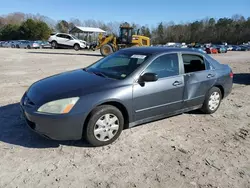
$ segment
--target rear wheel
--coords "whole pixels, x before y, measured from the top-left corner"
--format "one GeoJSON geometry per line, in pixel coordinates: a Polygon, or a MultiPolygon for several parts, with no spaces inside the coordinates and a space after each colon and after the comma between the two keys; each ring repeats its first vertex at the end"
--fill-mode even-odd
{"type": "Polygon", "coordinates": [[[74,47],[75,51],[79,51],[80,49],[80,45],[79,44],[75,44],[74,47]]]}
{"type": "Polygon", "coordinates": [[[208,114],[212,114],[212,113],[216,112],[220,105],[222,98],[221,90],[220,89],[216,87],[212,87],[208,92],[205,99],[204,103],[201,109],[204,113],[208,114]]]}
{"type": "Polygon", "coordinates": [[[18,45],[16,45],[16,48],[20,48],[20,46],[18,45]]]}
{"type": "Polygon", "coordinates": [[[107,44],[106,44],[101,47],[100,51],[103,56],[107,56],[113,53],[114,51],[111,45],[107,44]]]}
{"type": "Polygon", "coordinates": [[[57,47],[58,46],[56,41],[53,41],[51,44],[52,49],[56,49],[57,47]]]}
{"type": "Polygon", "coordinates": [[[103,105],[96,108],[91,112],[89,120],[86,126],[85,133],[84,131],[85,137],[90,144],[94,146],[101,146],[109,144],[113,142],[118,138],[120,134],[123,129],[124,123],[124,119],[122,114],[116,107],[109,105],[103,105]]]}
{"type": "Polygon", "coordinates": [[[31,46],[29,45],[28,44],[27,49],[31,49],[31,46]]]}

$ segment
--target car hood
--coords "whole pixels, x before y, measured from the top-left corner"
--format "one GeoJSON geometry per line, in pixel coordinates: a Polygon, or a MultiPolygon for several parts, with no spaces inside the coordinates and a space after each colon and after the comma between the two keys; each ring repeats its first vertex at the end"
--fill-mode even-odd
{"type": "Polygon", "coordinates": [[[29,98],[34,104],[40,105],[50,101],[66,98],[72,97],[81,96],[98,91],[105,87],[110,86],[111,83],[116,82],[116,80],[101,77],[91,73],[85,71],[81,69],[77,70],[63,73],[46,78],[34,83],[27,92],[29,98]]]}

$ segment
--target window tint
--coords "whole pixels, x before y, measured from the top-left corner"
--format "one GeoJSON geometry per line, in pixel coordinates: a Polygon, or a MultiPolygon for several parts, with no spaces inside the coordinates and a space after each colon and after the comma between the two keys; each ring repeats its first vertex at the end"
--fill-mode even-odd
{"type": "Polygon", "coordinates": [[[98,72],[103,74],[110,78],[119,79],[119,80],[124,79],[133,72],[140,66],[144,63],[151,54],[139,53],[141,54],[136,54],[133,52],[120,51],[120,52],[115,53],[108,56],[100,60],[86,69],[87,72],[98,72]]]}
{"type": "Polygon", "coordinates": [[[165,54],[167,55],[163,55],[154,60],[147,68],[145,72],[147,72],[156,73],[158,76],[158,78],[162,78],[172,76],[178,75],[179,73],[179,68],[178,55],[176,54],[165,54]]]}
{"type": "Polygon", "coordinates": [[[69,36],[67,35],[62,34],[58,34],[57,37],[68,39],[69,36]]]}
{"type": "Polygon", "coordinates": [[[71,40],[72,39],[71,36],[67,35],[65,35],[65,38],[71,40]]]}
{"type": "Polygon", "coordinates": [[[131,60],[125,57],[116,57],[114,58],[108,60],[110,61],[108,61],[104,64],[101,65],[100,68],[109,68],[121,66],[127,66],[129,63],[130,61],[131,60]]]}
{"type": "Polygon", "coordinates": [[[187,54],[183,54],[182,56],[183,60],[185,73],[195,72],[204,70],[206,69],[205,67],[205,63],[203,57],[202,57],[198,55],[187,54]]]}

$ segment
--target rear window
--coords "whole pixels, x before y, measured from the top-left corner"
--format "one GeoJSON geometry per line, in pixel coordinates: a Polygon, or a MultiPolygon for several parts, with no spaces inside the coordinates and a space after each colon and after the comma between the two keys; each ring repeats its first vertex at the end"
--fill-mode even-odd
{"type": "Polygon", "coordinates": [[[182,56],[183,60],[185,73],[188,73],[201,71],[206,70],[206,68],[204,60],[202,56],[190,54],[183,54],[182,56]]]}

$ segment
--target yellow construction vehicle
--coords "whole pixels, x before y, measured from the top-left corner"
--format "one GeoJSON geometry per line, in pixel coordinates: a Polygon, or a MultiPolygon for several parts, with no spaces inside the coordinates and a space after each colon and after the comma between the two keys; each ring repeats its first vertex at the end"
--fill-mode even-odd
{"type": "Polygon", "coordinates": [[[125,48],[135,46],[150,46],[150,38],[144,36],[138,35],[134,35],[132,34],[134,28],[130,26],[126,21],[125,23],[120,25],[120,33],[119,37],[118,37],[113,34],[106,36],[102,36],[104,35],[100,33],[98,37],[98,42],[97,46],[92,50],[100,49],[101,54],[104,56],[106,56],[111,54],[116,51],[120,50],[118,49],[125,48]]]}

